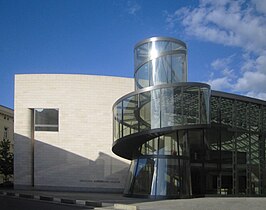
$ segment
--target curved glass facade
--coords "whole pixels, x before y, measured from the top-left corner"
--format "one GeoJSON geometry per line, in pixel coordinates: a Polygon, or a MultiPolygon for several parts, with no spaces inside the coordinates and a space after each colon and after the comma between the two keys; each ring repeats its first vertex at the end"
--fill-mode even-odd
{"type": "Polygon", "coordinates": [[[183,42],[170,38],[156,37],[142,41],[135,46],[135,85],[136,91],[117,100],[113,107],[113,152],[122,157],[132,160],[124,193],[128,196],[139,196],[157,198],[184,198],[209,194],[226,195],[266,196],[266,101],[211,90],[208,84],[187,82],[186,46],[183,42]]]}
{"type": "Polygon", "coordinates": [[[155,198],[162,197],[186,197],[191,194],[191,186],[187,178],[190,174],[188,145],[186,133],[180,131],[177,136],[176,132],[155,138],[147,142],[140,147],[137,156],[139,157],[132,161],[128,178],[124,193],[129,196],[130,195],[150,196],[155,198]]]}
{"type": "Polygon", "coordinates": [[[136,90],[151,86],[159,85],[164,84],[176,84],[180,82],[187,82],[187,69],[186,46],[184,42],[175,39],[159,37],[149,39],[145,40],[137,44],[134,50],[135,62],[135,88],[136,90]]]}
{"type": "Polygon", "coordinates": [[[209,111],[210,90],[208,85],[200,83],[183,83],[183,84],[167,86],[159,86],[154,89],[146,91],[142,91],[134,93],[117,101],[113,108],[114,124],[113,122],[114,134],[114,141],[132,134],[153,129],[180,126],[185,126],[210,124],[209,111]]]}

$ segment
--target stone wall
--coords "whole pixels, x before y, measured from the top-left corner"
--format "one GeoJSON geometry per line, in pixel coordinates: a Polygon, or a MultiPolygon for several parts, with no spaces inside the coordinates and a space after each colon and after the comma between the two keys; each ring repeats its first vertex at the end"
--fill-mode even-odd
{"type": "Polygon", "coordinates": [[[121,191],[124,186],[125,179],[128,170],[129,162],[113,154],[111,150],[112,146],[112,106],[115,101],[123,95],[129,92],[133,91],[133,79],[116,77],[84,75],[70,75],[40,74],[30,75],[15,75],[15,139],[15,188],[28,188],[62,190],[97,191],[121,191]],[[33,131],[33,108],[55,108],[59,109],[59,132],[39,131],[33,131]]]}

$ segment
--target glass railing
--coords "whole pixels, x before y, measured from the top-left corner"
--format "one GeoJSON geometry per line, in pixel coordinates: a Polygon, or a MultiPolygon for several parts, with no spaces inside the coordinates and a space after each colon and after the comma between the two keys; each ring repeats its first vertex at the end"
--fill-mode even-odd
{"type": "Polygon", "coordinates": [[[118,100],[115,104],[113,108],[114,124],[113,122],[114,130],[114,140],[140,132],[155,129],[179,126],[185,126],[205,124],[210,124],[209,108],[210,94],[210,89],[207,84],[197,83],[181,83],[178,85],[166,85],[153,87],[152,89],[132,93],[118,100]]]}

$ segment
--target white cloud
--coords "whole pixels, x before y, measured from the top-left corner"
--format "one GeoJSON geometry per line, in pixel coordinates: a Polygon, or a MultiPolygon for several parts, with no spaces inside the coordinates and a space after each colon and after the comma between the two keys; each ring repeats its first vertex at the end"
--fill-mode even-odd
{"type": "Polygon", "coordinates": [[[266,1],[264,0],[252,0],[253,4],[254,3],[257,10],[259,12],[266,14],[266,1]]]}
{"type": "Polygon", "coordinates": [[[240,78],[238,80],[235,85],[234,89],[237,91],[244,91],[248,92],[251,90],[253,90],[253,92],[257,92],[261,91],[266,93],[266,75],[263,73],[257,71],[255,72],[251,72],[247,71],[249,72],[245,72],[243,76],[240,78]]]}
{"type": "Polygon", "coordinates": [[[257,96],[266,98],[266,38],[266,0],[251,0],[251,2],[246,0],[201,0],[197,8],[192,8],[185,7],[177,10],[174,14],[168,14],[166,21],[169,27],[174,29],[177,24],[181,24],[185,31],[186,35],[202,40],[208,41],[227,46],[232,46],[241,48],[243,54],[237,71],[231,67],[232,57],[224,58],[218,58],[211,63],[211,67],[216,71],[218,70],[220,74],[214,73],[207,83],[211,84],[213,89],[223,90],[228,89],[232,92],[236,91],[243,94],[257,96]]]}
{"type": "Polygon", "coordinates": [[[250,97],[256,98],[264,100],[266,99],[266,93],[261,92],[257,93],[252,91],[250,93],[249,91],[246,95],[250,97]]]}
{"type": "Polygon", "coordinates": [[[255,9],[251,7],[246,8],[241,10],[243,1],[214,1],[205,0],[200,3],[199,7],[194,9],[182,8],[176,11],[174,15],[168,17],[167,22],[173,26],[180,21],[185,28],[186,34],[205,40],[230,46],[237,46],[250,51],[257,52],[265,50],[266,46],[265,38],[266,30],[266,19],[262,16],[255,15],[255,9]]]}
{"type": "Polygon", "coordinates": [[[230,56],[231,57],[221,59],[217,59],[212,62],[211,64],[212,68],[216,69],[216,70],[228,68],[226,67],[230,64],[231,60],[232,57],[230,56]]]}
{"type": "Polygon", "coordinates": [[[141,8],[141,6],[135,1],[131,1],[129,0],[127,3],[127,10],[128,14],[132,15],[136,15],[136,14],[141,8]]]}
{"type": "Polygon", "coordinates": [[[220,77],[222,78],[218,78],[207,81],[208,84],[212,86],[210,87],[215,90],[224,90],[232,88],[231,82],[229,78],[227,77],[220,77]]]}
{"type": "Polygon", "coordinates": [[[229,90],[233,88],[233,86],[232,82],[235,78],[236,77],[234,71],[234,69],[230,68],[230,64],[232,63],[234,56],[235,55],[233,55],[226,58],[222,58],[214,60],[211,64],[212,69],[214,69],[214,70],[210,76],[210,77],[209,81],[205,82],[211,85],[212,89],[217,90],[229,90]]]}
{"type": "Polygon", "coordinates": [[[241,69],[242,72],[251,71],[255,71],[256,69],[256,60],[253,60],[255,59],[251,57],[250,53],[244,53],[242,56],[243,60],[242,64],[241,69]]]}

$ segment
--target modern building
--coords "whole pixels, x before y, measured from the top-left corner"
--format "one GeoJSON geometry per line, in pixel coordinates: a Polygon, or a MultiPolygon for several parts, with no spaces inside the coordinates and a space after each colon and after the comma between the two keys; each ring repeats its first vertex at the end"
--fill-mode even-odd
{"type": "Polygon", "coordinates": [[[187,81],[187,48],[184,42],[172,38],[154,37],[140,42],[134,48],[135,64],[134,79],[105,76],[53,74],[28,74],[15,76],[14,175],[14,185],[16,189],[74,190],[81,191],[124,192],[128,196],[159,198],[188,198],[207,194],[229,196],[266,196],[266,164],[265,160],[266,120],[266,101],[212,90],[208,84],[187,81]]]}
{"type": "Polygon", "coordinates": [[[66,190],[85,191],[123,192],[125,181],[129,165],[129,161],[118,157],[111,152],[112,144],[112,104],[122,95],[133,90],[133,78],[124,78],[103,76],[81,75],[51,74],[24,74],[26,75],[15,75],[15,102],[14,155],[14,188],[19,189],[66,190]]]}
{"type": "MultiPolygon", "coordinates": [[[[13,150],[13,142],[14,124],[14,111],[11,109],[7,107],[3,106],[0,105],[0,141],[4,140],[2,139],[7,139],[10,141],[11,145],[11,149],[13,150]]],[[[3,183],[3,177],[0,173],[0,183],[3,183]]]]}
{"type": "Polygon", "coordinates": [[[211,90],[208,84],[192,82],[187,82],[187,48],[184,42],[172,38],[154,37],[140,42],[134,48],[135,64],[134,72],[135,84],[135,91],[128,94],[117,100],[113,106],[113,152],[119,156],[131,161],[131,164],[126,183],[124,193],[128,196],[134,196],[158,198],[186,198],[209,194],[231,196],[266,196],[266,164],[265,160],[266,120],[266,101],[228,93],[211,90]]]}

